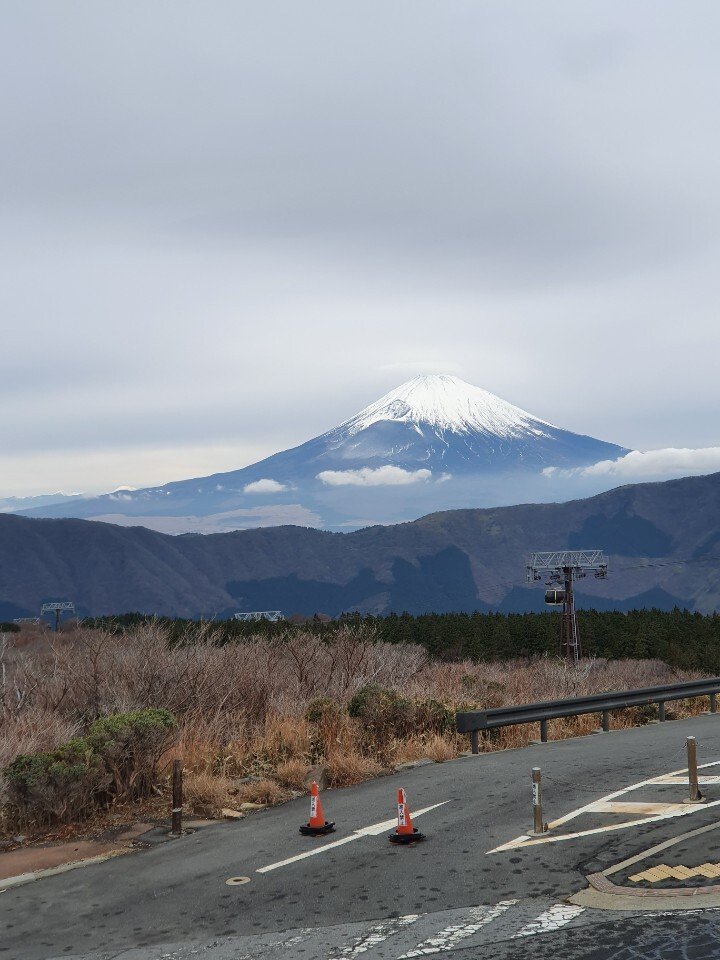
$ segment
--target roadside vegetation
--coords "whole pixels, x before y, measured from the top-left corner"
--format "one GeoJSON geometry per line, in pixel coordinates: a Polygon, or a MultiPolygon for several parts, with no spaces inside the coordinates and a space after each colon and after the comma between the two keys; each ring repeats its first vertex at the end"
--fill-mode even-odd
{"type": "MultiPolygon", "coordinates": [[[[308,620],[299,625],[305,630],[329,640],[347,625],[364,628],[378,640],[392,644],[403,643],[420,644],[435,659],[452,661],[469,660],[491,661],[556,655],[558,650],[558,612],[545,611],[540,613],[505,614],[491,613],[394,614],[384,617],[346,615],[338,620],[322,619],[308,620]]],[[[677,608],[669,612],[647,608],[628,612],[579,610],[578,618],[584,653],[588,657],[612,659],[659,659],[672,666],[709,672],[713,675],[720,673],[720,613],[704,615],[677,608]]],[[[287,624],[266,622],[252,623],[222,620],[206,624],[206,628],[217,643],[233,642],[255,636],[279,638],[287,632],[287,624]]],[[[87,620],[85,624],[116,632],[135,629],[140,624],[152,622],[152,618],[138,614],[128,614],[120,617],[87,620]]],[[[193,620],[161,620],[171,638],[181,642],[187,631],[198,626],[193,620]]]]}
{"type": "MultiPolygon", "coordinates": [[[[0,656],[0,833],[37,835],[58,826],[152,805],[157,813],[168,813],[168,772],[174,756],[184,760],[186,807],[200,816],[217,816],[246,804],[275,804],[305,791],[311,777],[336,788],[374,777],[403,763],[426,758],[441,763],[469,748],[468,739],[455,733],[454,711],[557,698],[695,678],[698,672],[680,670],[657,659],[585,659],[576,670],[548,653],[499,661],[431,656],[427,644],[385,641],[375,623],[362,621],[281,627],[228,638],[212,624],[168,623],[142,618],[130,623],[68,628],[58,636],[35,626],[1,636],[0,656]]],[[[521,746],[538,733],[531,725],[494,731],[482,740],[482,751],[521,746]]],[[[550,722],[551,738],[586,734],[597,727],[598,717],[588,716],[550,722]]],[[[613,714],[613,726],[638,725],[656,717],[656,707],[644,707],[613,714]]],[[[707,707],[700,700],[672,705],[673,714],[680,717],[707,707]]]]}

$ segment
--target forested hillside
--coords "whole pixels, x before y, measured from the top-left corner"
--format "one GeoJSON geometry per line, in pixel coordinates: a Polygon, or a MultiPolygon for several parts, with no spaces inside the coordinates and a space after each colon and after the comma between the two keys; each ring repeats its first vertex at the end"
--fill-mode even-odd
{"type": "MultiPolygon", "coordinates": [[[[347,616],[335,621],[310,621],[297,625],[282,623],[225,621],[206,624],[206,628],[218,643],[239,642],[252,636],[284,638],[288,631],[309,631],[330,641],[347,623],[368,626],[380,642],[421,644],[436,659],[447,661],[471,660],[494,661],[558,653],[559,613],[499,614],[435,614],[413,615],[406,613],[384,617],[347,616]]],[[[626,613],[588,610],[577,613],[585,656],[613,659],[657,659],[682,669],[696,669],[720,674],[720,614],[704,615],[679,609],[667,612],[656,609],[641,609],[626,613]]],[[[148,622],[148,618],[137,613],[118,617],[90,619],[85,622],[87,626],[100,627],[121,633],[148,622]]],[[[171,635],[179,639],[187,636],[193,624],[185,619],[161,621],[171,635]]]]}
{"type": "Polygon", "coordinates": [[[82,615],[112,614],[133,610],[156,614],[212,618],[244,610],[281,609],[286,615],[323,613],[333,617],[352,610],[363,614],[538,611],[544,608],[542,585],[525,582],[525,559],[533,549],[603,548],[610,558],[608,580],[583,579],[576,584],[579,607],[623,611],[644,606],[670,610],[677,606],[708,613],[720,608],[720,474],[623,487],[590,499],[558,504],[528,504],[496,509],[446,511],[403,524],[370,527],[346,534],[286,526],[211,535],[168,536],[141,527],[125,528],[93,521],[0,516],[0,618],[37,613],[41,602],[51,597],[73,600],[82,615]]]}

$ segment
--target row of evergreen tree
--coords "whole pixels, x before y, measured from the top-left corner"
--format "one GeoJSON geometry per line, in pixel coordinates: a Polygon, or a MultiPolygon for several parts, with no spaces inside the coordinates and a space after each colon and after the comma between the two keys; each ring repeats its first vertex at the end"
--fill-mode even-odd
{"type": "MultiPolygon", "coordinates": [[[[354,614],[330,621],[317,619],[298,624],[260,622],[214,621],[207,628],[218,643],[234,642],[256,634],[280,638],[288,629],[309,629],[330,639],[342,624],[350,623],[370,627],[379,639],[392,643],[417,643],[425,646],[433,657],[444,660],[499,660],[559,653],[559,614],[550,612],[517,614],[477,613],[413,614],[406,613],[381,617],[365,617],[354,614]]],[[[720,673],[720,614],[705,615],[676,608],[668,612],[655,609],[641,609],[626,613],[588,610],[577,611],[584,655],[611,658],[657,658],[673,666],[720,673]]],[[[84,624],[121,632],[151,618],[141,614],[128,614],[116,617],[87,619],[84,624]]],[[[161,618],[176,642],[184,642],[194,621],[161,618]]]]}

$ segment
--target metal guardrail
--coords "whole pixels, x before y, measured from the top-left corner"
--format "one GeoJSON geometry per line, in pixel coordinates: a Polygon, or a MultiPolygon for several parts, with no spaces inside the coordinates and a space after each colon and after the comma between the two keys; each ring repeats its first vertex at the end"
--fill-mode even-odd
{"type": "Polygon", "coordinates": [[[595,713],[602,715],[602,730],[610,731],[610,711],[650,704],[658,704],[659,721],[665,721],[665,702],[704,696],[710,697],[710,712],[717,713],[717,695],[720,691],[720,676],[675,684],[599,694],[591,696],[480,710],[457,712],[456,719],[458,732],[471,734],[472,753],[479,753],[479,732],[508,726],[536,722],[540,723],[540,742],[547,742],[547,721],[553,719],[595,713]]]}

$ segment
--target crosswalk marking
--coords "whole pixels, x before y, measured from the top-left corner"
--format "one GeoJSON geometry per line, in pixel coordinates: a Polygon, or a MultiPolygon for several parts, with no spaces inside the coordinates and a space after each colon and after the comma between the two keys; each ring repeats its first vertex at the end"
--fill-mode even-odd
{"type": "Polygon", "coordinates": [[[356,940],[354,944],[345,947],[332,957],[331,960],[343,960],[356,957],[379,945],[390,937],[394,936],[419,919],[420,914],[413,914],[381,922],[372,927],[366,934],[356,940]]]}
{"type": "MultiPolygon", "coordinates": [[[[549,898],[506,899],[494,904],[482,904],[370,921],[361,921],[324,926],[295,928],[260,934],[213,938],[207,941],[160,944],[151,956],[168,960],[196,960],[198,954],[211,960],[277,960],[281,954],[285,957],[304,957],[320,960],[418,960],[425,957],[451,960],[452,956],[465,956],[470,945],[480,948],[537,935],[549,934],[572,923],[584,912],[582,923],[592,922],[593,913],[581,907],[552,902],[549,898]]],[[[121,954],[129,960],[140,955],[136,949],[121,954]]],[[[94,954],[79,956],[75,960],[98,960],[94,954]]]]}
{"type": "Polygon", "coordinates": [[[584,911],[584,907],[575,905],[563,904],[555,904],[535,919],[527,924],[512,936],[515,938],[528,936],[555,930],[565,925],[584,911]]]}
{"type": "Polygon", "coordinates": [[[517,903],[517,900],[502,901],[493,907],[481,906],[475,907],[470,910],[467,921],[447,926],[436,935],[425,940],[411,950],[401,955],[400,960],[424,956],[452,950],[458,943],[472,935],[506,911],[513,905],[517,903]]]}

